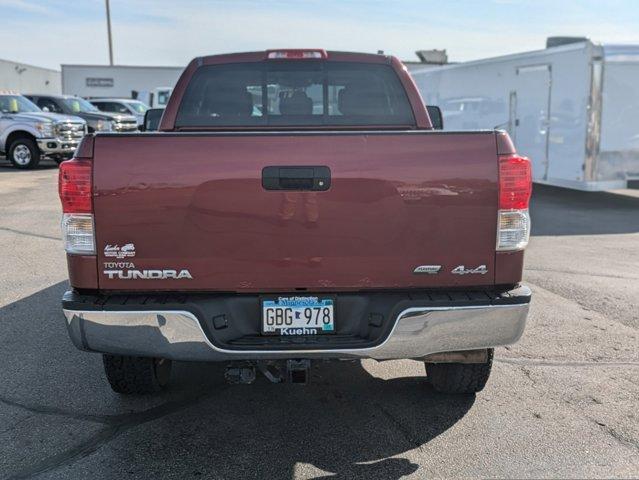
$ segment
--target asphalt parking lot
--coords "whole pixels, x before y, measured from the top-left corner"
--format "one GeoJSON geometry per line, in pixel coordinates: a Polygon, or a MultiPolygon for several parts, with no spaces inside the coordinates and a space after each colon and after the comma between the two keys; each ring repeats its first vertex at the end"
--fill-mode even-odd
{"type": "Polygon", "coordinates": [[[353,478],[372,479],[464,477],[540,478],[545,477],[639,477],[639,195],[576,192],[536,186],[532,204],[533,234],[527,254],[525,279],[535,293],[527,330],[519,344],[497,350],[493,374],[485,390],[474,398],[437,395],[424,382],[424,366],[414,361],[325,363],[316,367],[311,386],[273,385],[262,379],[252,386],[226,386],[220,365],[176,364],[170,390],[156,397],[126,398],[112,393],[102,374],[101,356],[76,351],[67,336],[58,300],[67,287],[65,262],[59,232],[59,207],[56,189],[57,170],[53,163],[36,171],[18,171],[0,161],[0,457],[0,478],[241,478],[353,478]]]}

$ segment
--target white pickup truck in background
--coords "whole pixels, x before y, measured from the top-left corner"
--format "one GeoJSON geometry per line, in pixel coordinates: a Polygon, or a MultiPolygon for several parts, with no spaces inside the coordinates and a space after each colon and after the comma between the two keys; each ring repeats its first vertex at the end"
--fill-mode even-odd
{"type": "Polygon", "coordinates": [[[13,93],[0,93],[0,150],[15,167],[25,169],[35,168],[43,157],[47,156],[59,162],[72,157],[87,130],[86,122],[81,118],[69,115],[44,112],[24,96],[13,93]]]}

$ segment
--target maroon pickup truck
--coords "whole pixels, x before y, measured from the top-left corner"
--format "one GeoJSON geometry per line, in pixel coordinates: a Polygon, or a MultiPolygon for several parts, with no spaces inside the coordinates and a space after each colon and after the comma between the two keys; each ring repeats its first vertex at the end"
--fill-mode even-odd
{"type": "Polygon", "coordinates": [[[307,382],[312,359],[413,359],[425,362],[427,381],[438,391],[465,393],[481,391],[489,376],[494,347],[517,342],[524,328],[531,292],[521,285],[523,254],[529,235],[530,162],[517,154],[507,134],[500,131],[447,132],[435,130],[420,96],[405,67],[395,57],[319,50],[277,50],[196,58],[188,65],[178,82],[156,132],[121,134],[99,133],[85,137],[74,159],[61,164],[59,190],[63,208],[63,230],[71,288],[62,301],[71,340],[79,349],[102,353],[106,375],[113,389],[121,393],[156,392],[168,383],[171,361],[227,361],[226,377],[233,382],[251,383],[260,371],[273,381],[307,382]]]}

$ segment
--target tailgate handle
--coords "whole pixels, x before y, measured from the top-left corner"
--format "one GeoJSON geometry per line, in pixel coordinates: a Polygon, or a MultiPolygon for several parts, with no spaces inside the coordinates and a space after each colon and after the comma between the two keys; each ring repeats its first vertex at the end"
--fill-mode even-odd
{"type": "Polygon", "coordinates": [[[262,185],[265,190],[287,190],[310,191],[324,191],[330,189],[331,179],[330,169],[325,166],[269,166],[262,169],[262,185]]]}

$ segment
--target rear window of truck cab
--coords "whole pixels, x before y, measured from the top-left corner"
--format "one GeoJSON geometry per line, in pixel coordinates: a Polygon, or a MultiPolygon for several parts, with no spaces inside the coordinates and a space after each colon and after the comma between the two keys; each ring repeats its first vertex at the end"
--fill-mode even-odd
{"type": "Polygon", "coordinates": [[[200,67],[194,74],[185,92],[178,110],[176,124],[177,128],[218,127],[251,127],[358,126],[383,125],[413,127],[415,121],[409,101],[402,85],[394,70],[389,65],[348,62],[308,61],[279,61],[275,62],[223,64],[200,67]]]}

